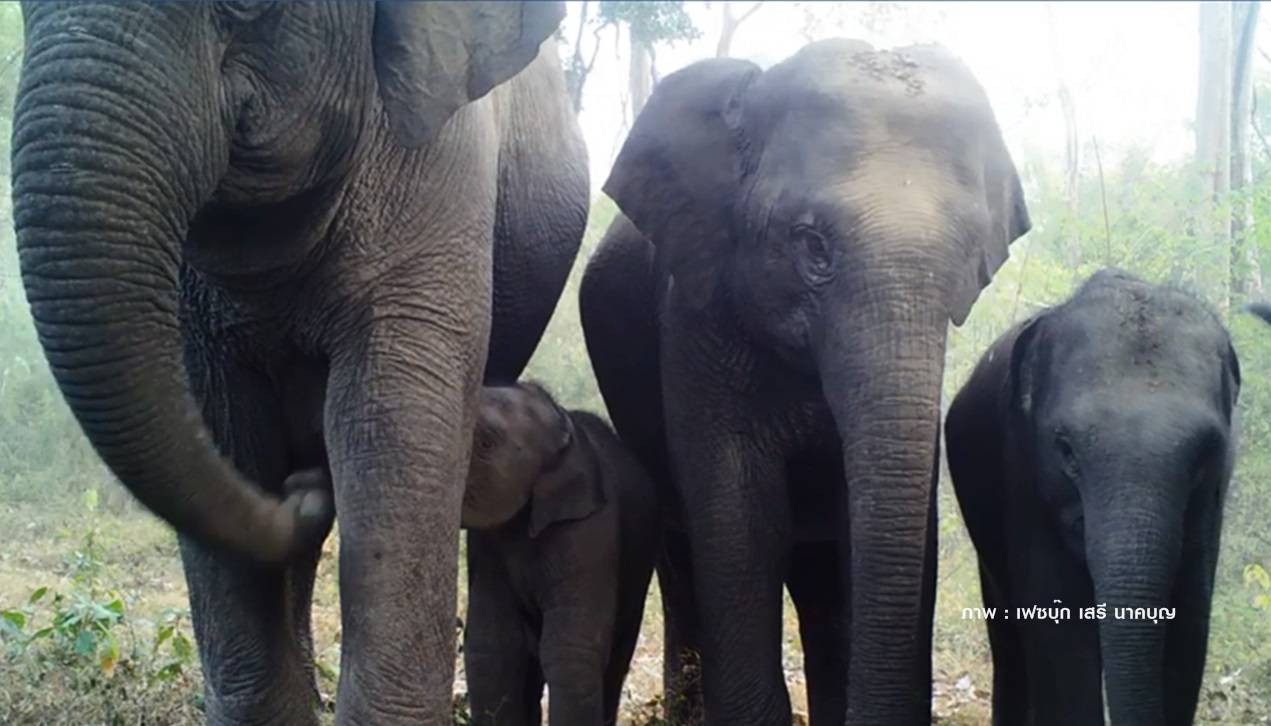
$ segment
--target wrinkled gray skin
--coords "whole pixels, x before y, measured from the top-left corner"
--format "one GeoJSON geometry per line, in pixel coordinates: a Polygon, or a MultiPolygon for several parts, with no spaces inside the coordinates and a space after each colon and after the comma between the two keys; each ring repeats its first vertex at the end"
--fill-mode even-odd
{"type": "Polygon", "coordinates": [[[464,651],[470,708],[475,723],[493,726],[538,726],[541,722],[540,704],[544,682],[550,693],[549,723],[553,726],[597,726],[615,724],[622,686],[637,640],[657,549],[659,532],[657,496],[647,473],[602,420],[586,412],[560,410],[541,387],[483,387],[472,460],[463,507],[463,525],[468,528],[469,606],[464,651]]]}
{"type": "Polygon", "coordinates": [[[342,657],[338,723],[449,723],[458,527],[478,389],[483,379],[510,382],[521,372],[546,324],[582,234],[588,197],[585,151],[563,85],[551,36],[565,10],[559,3],[35,3],[24,6],[26,47],[14,118],[12,198],[24,283],[49,364],[84,431],[110,468],[137,497],[179,531],[204,675],[208,718],[213,723],[315,723],[308,607],[320,543],[330,526],[332,497],[311,483],[325,474],[311,471],[290,480],[297,492],[283,496],[287,472],[329,466],[341,537],[342,657]]]}
{"type": "Polygon", "coordinates": [[[947,325],[964,321],[973,302],[1029,223],[1018,180],[984,93],[962,63],[934,46],[881,53],[858,41],[832,40],[812,44],[765,72],[742,60],[703,60],[662,80],[634,125],[605,188],[627,218],[616,220],[587,268],[580,304],[589,352],[614,425],[658,480],[672,482],[690,542],[672,535],[658,569],[668,620],[668,684],[676,683],[680,648],[701,648],[706,718],[710,724],[789,724],[790,708],[780,661],[783,579],[800,611],[813,722],[900,725],[930,723],[930,638],[935,576],[934,501],[941,383],[947,325]]]}
{"type": "Polygon", "coordinates": [[[1225,328],[1213,313],[1187,293],[1146,283],[1118,270],[1101,270],[1063,304],[1049,309],[1007,332],[990,348],[951,405],[946,423],[949,466],[959,503],[979,557],[984,604],[1000,612],[988,625],[994,663],[994,724],[1103,725],[1103,687],[1112,724],[1119,726],[1191,725],[1203,673],[1224,499],[1236,450],[1234,416],[1240,380],[1238,362],[1225,328]],[[1175,608],[1174,620],[1115,619],[1116,607],[1175,608]],[[1019,621],[1015,607],[1070,607],[1071,619],[1019,621]],[[1079,608],[1105,603],[1105,620],[1079,619],[1079,608]]]}

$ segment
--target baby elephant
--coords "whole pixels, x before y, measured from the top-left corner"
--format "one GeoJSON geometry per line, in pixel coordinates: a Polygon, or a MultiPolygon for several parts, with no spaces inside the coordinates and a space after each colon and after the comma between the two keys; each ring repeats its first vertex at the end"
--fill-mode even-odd
{"type": "Polygon", "coordinates": [[[615,723],[621,689],[640,630],[643,608],[659,542],[658,507],[653,484],[603,420],[582,411],[563,411],[542,388],[524,384],[512,387],[484,387],[463,508],[463,524],[468,530],[469,606],[464,651],[473,723],[503,726],[539,726],[542,686],[547,683],[551,726],[596,726],[615,723]]]}
{"type": "Polygon", "coordinates": [[[1233,418],[1240,382],[1239,364],[1225,328],[1211,311],[1185,292],[1144,282],[1124,272],[1106,269],[1092,276],[1069,300],[1022,323],[995,342],[952,403],[946,422],[948,461],[956,494],[979,559],[984,608],[963,611],[987,619],[994,667],[993,703],[994,725],[1103,725],[1103,685],[1112,723],[1119,726],[1191,724],[1206,655],[1209,615],[1225,494],[1233,466],[1236,427],[1233,418]]]}

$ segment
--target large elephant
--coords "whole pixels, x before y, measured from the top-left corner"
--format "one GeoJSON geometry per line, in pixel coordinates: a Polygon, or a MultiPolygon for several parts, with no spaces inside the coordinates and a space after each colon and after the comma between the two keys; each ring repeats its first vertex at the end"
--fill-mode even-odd
{"type": "Polygon", "coordinates": [[[663,79],[636,120],[604,188],[622,210],[587,267],[580,292],[587,346],[612,420],[655,477],[673,480],[691,547],[672,532],[658,569],[668,620],[668,683],[673,683],[680,646],[701,647],[706,720],[714,724],[789,724],[790,708],[780,660],[783,579],[799,611],[813,722],[894,725],[930,723],[930,641],[935,575],[934,498],[947,322],[961,324],[1013,241],[1030,227],[1019,181],[984,93],[964,64],[934,46],[881,52],[854,40],[815,42],[765,72],[746,60],[702,60],[663,79]]]}
{"type": "Polygon", "coordinates": [[[24,5],[26,44],[13,133],[13,206],[23,279],[44,351],[66,399],[98,453],[129,490],[178,531],[205,681],[208,719],[215,723],[315,723],[309,609],[316,561],[334,509],[339,514],[342,653],[337,718],[339,723],[447,723],[450,718],[458,530],[478,389],[484,380],[512,382],[524,367],[552,311],[581,237],[589,197],[585,152],[551,37],[564,13],[561,3],[56,3],[24,5]],[[329,465],[334,494],[308,488],[283,496],[287,471],[329,465]]]}
{"type": "Polygon", "coordinates": [[[1235,456],[1235,413],[1240,383],[1239,363],[1224,326],[1212,311],[1184,291],[1148,284],[1116,269],[1096,273],[1068,300],[1014,327],[994,343],[952,403],[946,422],[949,467],[962,512],[979,557],[981,581],[994,665],[993,724],[1103,726],[1105,689],[1111,722],[1120,726],[1191,725],[1203,674],[1224,500],[1235,456]],[[1052,619],[1022,616],[1037,607],[1053,608],[1052,619]]]}

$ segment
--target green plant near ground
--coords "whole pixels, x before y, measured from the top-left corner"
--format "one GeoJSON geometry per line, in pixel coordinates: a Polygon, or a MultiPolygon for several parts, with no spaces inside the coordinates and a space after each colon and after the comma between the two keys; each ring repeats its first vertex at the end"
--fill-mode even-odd
{"type": "MultiPolygon", "coordinates": [[[[100,531],[92,519],[74,550],[63,558],[70,571],[68,586],[39,585],[19,605],[0,608],[0,642],[2,646],[0,680],[0,694],[0,723],[58,723],[74,714],[77,723],[167,723],[198,710],[194,649],[186,628],[186,611],[167,608],[153,621],[132,618],[128,597],[104,581],[103,553],[98,543],[100,531]]],[[[90,490],[83,500],[91,515],[97,510],[96,490],[90,490]]]]}

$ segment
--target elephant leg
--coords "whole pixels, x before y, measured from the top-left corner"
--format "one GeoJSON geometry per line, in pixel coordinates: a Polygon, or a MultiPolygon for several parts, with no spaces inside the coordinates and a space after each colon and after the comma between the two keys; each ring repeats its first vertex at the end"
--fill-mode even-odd
{"type": "Polygon", "coordinates": [[[587,627],[597,615],[570,608],[545,612],[539,652],[542,669],[548,688],[548,723],[552,726],[602,726],[605,721],[604,677],[609,649],[609,639],[587,627]]]}
{"type": "Polygon", "coordinates": [[[604,680],[604,716],[606,726],[616,725],[623,687],[638,640],[643,620],[644,610],[653,569],[656,550],[652,547],[640,547],[638,552],[631,552],[627,543],[622,543],[623,549],[621,556],[620,577],[613,632],[613,643],[606,665],[604,680]]]}
{"type": "Polygon", "coordinates": [[[541,677],[527,635],[526,624],[496,544],[480,533],[470,530],[467,540],[469,594],[467,619],[464,637],[464,659],[472,724],[484,726],[536,726],[540,723],[541,677]]]}
{"type": "Polygon", "coordinates": [[[664,537],[664,542],[657,566],[657,573],[662,604],[664,628],[663,648],[664,652],[663,673],[665,719],[676,726],[694,726],[704,721],[704,710],[701,675],[701,631],[698,619],[698,605],[695,597],[689,538],[685,533],[667,530],[664,537]]]}
{"type": "MultiPolygon", "coordinates": [[[[181,551],[190,599],[191,615],[203,669],[208,721],[213,724],[316,724],[317,692],[313,677],[312,642],[309,632],[310,599],[320,547],[283,569],[259,567],[181,536],[181,551]]],[[[203,405],[203,415],[221,451],[232,459],[237,468],[253,480],[280,490],[288,472],[287,423],[281,414],[283,407],[272,385],[265,377],[235,362],[211,361],[191,351],[187,356],[193,394],[203,405]]]]}
{"type": "MultiPolygon", "coordinates": [[[[788,726],[792,717],[781,660],[783,582],[791,540],[790,515],[782,455],[764,450],[732,432],[744,430],[746,425],[719,420],[700,406],[683,406],[668,420],[677,481],[684,483],[682,494],[688,516],[694,568],[694,582],[702,634],[702,670],[706,723],[788,726]]],[[[678,398],[670,390],[667,401],[678,398]]]]}
{"type": "Polygon", "coordinates": [[[343,643],[336,720],[337,724],[447,724],[451,721],[460,511],[474,432],[476,403],[484,364],[487,309],[463,297],[488,291],[488,266],[458,253],[471,248],[457,239],[446,248],[457,254],[446,265],[448,278],[438,279],[436,270],[394,270],[395,279],[380,278],[376,301],[365,304],[364,314],[375,317],[348,340],[335,341],[325,413],[325,428],[340,535],[339,576],[343,643]],[[454,292],[417,299],[429,290],[454,292]]]}
{"type": "Polygon", "coordinates": [[[1058,624],[1051,621],[1031,621],[1025,624],[1027,689],[1030,700],[1031,723],[1037,726],[1103,726],[1102,673],[1097,621],[1061,620],[1058,624]]]}
{"type": "Polygon", "coordinates": [[[1006,619],[1008,603],[998,592],[983,566],[980,567],[980,577],[982,596],[985,607],[993,609],[995,616],[986,622],[993,666],[992,710],[993,726],[1010,726],[1027,723],[1029,695],[1027,688],[1028,683],[1024,650],[1016,624],[1006,619]]]}
{"type": "Polygon", "coordinates": [[[804,658],[811,726],[825,726],[829,724],[843,724],[846,712],[846,684],[849,652],[849,645],[843,615],[846,599],[839,578],[839,555],[836,542],[798,543],[793,549],[787,581],[787,587],[797,611],[804,658]]]}

